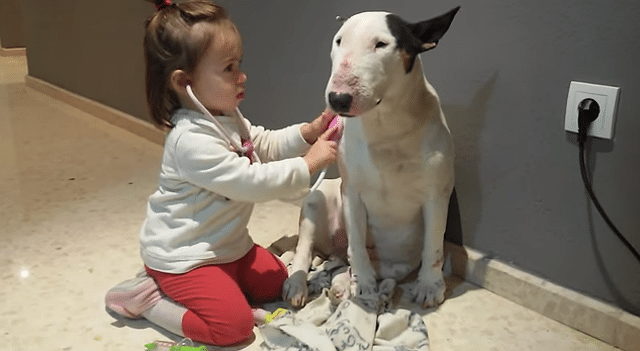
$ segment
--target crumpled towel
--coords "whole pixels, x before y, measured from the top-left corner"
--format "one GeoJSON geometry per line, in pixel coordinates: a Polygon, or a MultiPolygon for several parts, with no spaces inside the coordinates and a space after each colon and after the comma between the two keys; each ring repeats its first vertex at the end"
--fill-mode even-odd
{"type": "Polygon", "coordinates": [[[334,351],[338,350],[351,351],[429,351],[429,341],[426,327],[420,315],[407,309],[400,309],[390,310],[377,316],[374,312],[368,311],[353,300],[342,301],[336,308],[332,307],[328,294],[328,290],[324,289],[321,295],[295,314],[291,312],[260,328],[264,341],[261,345],[262,351],[297,351],[301,350],[316,351],[334,351]]]}

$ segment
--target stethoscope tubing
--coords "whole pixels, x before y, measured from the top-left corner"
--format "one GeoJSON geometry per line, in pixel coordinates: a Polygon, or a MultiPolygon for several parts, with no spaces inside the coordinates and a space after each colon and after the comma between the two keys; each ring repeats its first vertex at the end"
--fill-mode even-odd
{"type": "MultiPolygon", "coordinates": [[[[231,135],[227,130],[208,110],[196,97],[190,85],[186,85],[186,89],[187,93],[193,102],[203,114],[209,118],[216,125],[223,136],[230,145],[237,151],[246,152],[248,149],[239,144],[236,140],[233,139],[231,135]]],[[[320,173],[314,185],[310,188],[310,192],[316,191],[324,179],[326,175],[328,167],[325,167],[320,173]]],[[[236,107],[235,111],[237,118],[239,118],[242,125],[244,126],[244,118],[238,107],[236,107]]],[[[260,160],[254,150],[253,155],[256,160],[260,160]]]]}

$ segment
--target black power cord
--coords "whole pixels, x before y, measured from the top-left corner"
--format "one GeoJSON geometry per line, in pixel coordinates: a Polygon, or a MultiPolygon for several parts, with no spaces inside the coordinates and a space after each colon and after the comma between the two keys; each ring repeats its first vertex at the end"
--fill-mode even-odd
{"type": "Polygon", "coordinates": [[[591,199],[602,217],[611,229],[633,254],[640,263],[640,255],[637,251],[621,233],[615,226],[602,207],[593,191],[592,186],[588,178],[585,163],[585,144],[587,135],[587,131],[590,125],[598,116],[600,112],[599,106],[595,100],[588,98],[581,101],[578,107],[579,112],[578,121],[579,132],[578,133],[578,138],[580,153],[580,168],[583,182],[591,199]]]}

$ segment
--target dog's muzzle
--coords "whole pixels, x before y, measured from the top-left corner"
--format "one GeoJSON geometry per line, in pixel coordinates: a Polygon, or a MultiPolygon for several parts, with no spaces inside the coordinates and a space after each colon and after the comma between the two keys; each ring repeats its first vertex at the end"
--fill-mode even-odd
{"type": "Polygon", "coordinates": [[[328,101],[330,106],[336,113],[341,114],[345,114],[350,111],[353,98],[352,94],[342,93],[338,93],[332,92],[328,94],[328,101]]]}

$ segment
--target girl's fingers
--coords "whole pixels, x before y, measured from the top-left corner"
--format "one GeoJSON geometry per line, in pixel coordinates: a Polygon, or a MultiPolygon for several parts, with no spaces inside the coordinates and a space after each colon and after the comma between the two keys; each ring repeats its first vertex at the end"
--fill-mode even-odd
{"type": "Polygon", "coordinates": [[[326,140],[330,140],[335,133],[337,133],[339,126],[339,124],[336,124],[332,127],[327,129],[319,138],[319,139],[326,140]]]}

